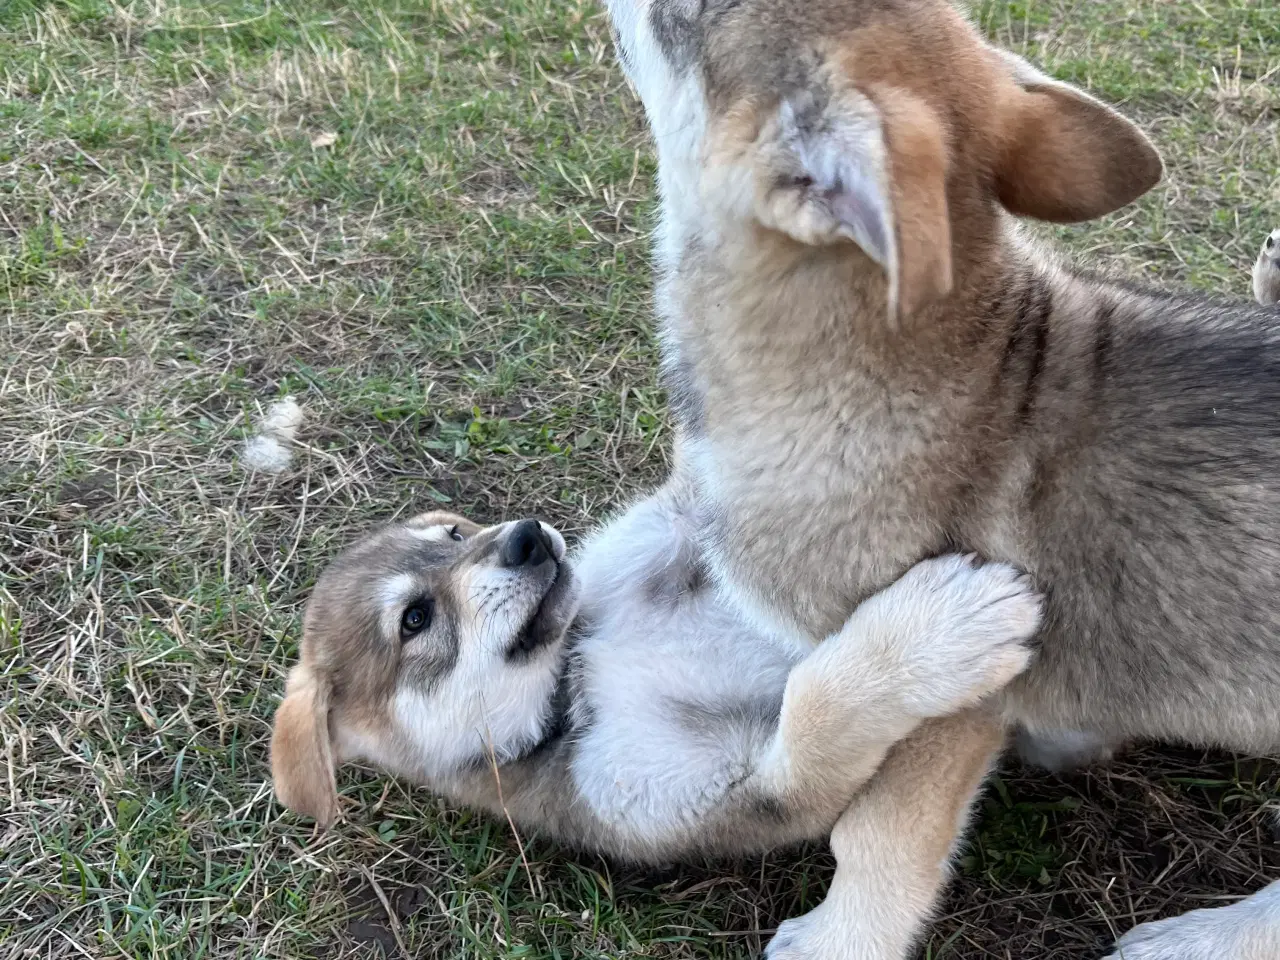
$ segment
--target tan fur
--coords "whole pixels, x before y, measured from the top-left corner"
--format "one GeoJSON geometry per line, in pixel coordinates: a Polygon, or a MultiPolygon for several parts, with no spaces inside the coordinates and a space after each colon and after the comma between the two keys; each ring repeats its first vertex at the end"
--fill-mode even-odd
{"type": "Polygon", "coordinates": [[[892,958],[908,956],[932,907],[938,889],[947,879],[957,836],[969,814],[971,801],[1004,741],[1004,724],[990,711],[975,709],[928,723],[891,751],[875,776],[833,830],[831,844],[838,861],[829,896],[815,912],[783,923],[770,947],[769,960],[795,960],[846,955],[851,944],[859,957],[892,958]],[[894,911],[868,915],[877,903],[893,903],[894,911]]]}
{"type": "Polygon", "coordinates": [[[1117,209],[1149,190],[1161,176],[1162,163],[1147,139],[1123,117],[1073,90],[1053,85],[1009,91],[999,119],[1001,130],[996,188],[1000,201],[1010,212],[1049,221],[1074,222],[1092,219],[1117,209]]]}
{"type": "MultiPolygon", "coordinates": [[[[1159,156],[1144,134],[1115,111],[1065,85],[1050,82],[1018,85],[998,56],[976,43],[972,28],[951,11],[930,10],[910,18],[888,17],[851,32],[837,40],[844,68],[859,89],[891,91],[877,99],[881,109],[894,93],[911,96],[940,116],[953,118],[953,143],[960,143],[985,163],[968,165],[967,174],[980,173],[984,166],[996,173],[996,195],[1010,212],[1046,220],[1072,222],[1095,218],[1127,204],[1150,189],[1163,173],[1159,156]]],[[[895,186],[905,186],[895,171],[895,186]]]]}
{"type": "Polygon", "coordinates": [[[464,536],[471,537],[483,529],[481,525],[465,517],[450,511],[433,510],[417,514],[408,521],[410,527],[456,526],[464,536]]]}
{"type": "Polygon", "coordinates": [[[318,679],[307,666],[298,665],[291,673],[285,699],[275,714],[271,746],[271,760],[273,784],[282,804],[314,818],[321,826],[328,826],[336,819],[338,812],[334,759],[329,734],[329,688],[327,682],[318,679]]]}
{"type": "Polygon", "coordinates": [[[949,294],[953,287],[950,226],[945,188],[949,158],[943,128],[927,103],[913,94],[889,87],[870,92],[881,114],[889,162],[898,253],[896,301],[898,311],[907,318],[949,294]]]}

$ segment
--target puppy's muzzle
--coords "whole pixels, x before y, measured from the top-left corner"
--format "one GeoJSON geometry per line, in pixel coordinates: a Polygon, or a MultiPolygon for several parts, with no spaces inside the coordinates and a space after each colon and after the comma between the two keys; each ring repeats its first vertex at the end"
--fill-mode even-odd
{"type": "Polygon", "coordinates": [[[527,519],[517,522],[507,533],[499,550],[499,561],[504,568],[535,568],[553,559],[554,552],[538,520],[527,519]]]}

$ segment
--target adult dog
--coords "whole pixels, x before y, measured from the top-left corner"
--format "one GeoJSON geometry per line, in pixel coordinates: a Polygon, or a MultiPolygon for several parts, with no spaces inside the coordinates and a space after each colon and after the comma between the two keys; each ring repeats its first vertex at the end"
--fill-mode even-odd
{"type": "MultiPolygon", "coordinates": [[[[943,0],[609,0],[620,61],[644,104],[656,142],[663,216],[656,246],[665,371],[681,427],[677,450],[706,507],[702,538],[711,569],[732,603],[767,631],[816,640],[837,629],[857,603],[926,555],[957,546],[1028,570],[1049,597],[1039,657],[1004,693],[988,742],[997,750],[1001,723],[1017,724],[1029,752],[1054,763],[1077,762],[1139,737],[1266,753],[1280,749],[1280,336],[1272,311],[1107,282],[1054,263],[1021,237],[1010,214],[1064,222],[1098,217],[1139,197],[1161,177],[1160,157],[1136,127],[1107,106],[989,45],[943,0]]],[[[897,958],[906,954],[935,901],[962,808],[987,757],[944,784],[930,770],[945,719],[899,750],[891,779],[877,778],[874,797],[854,804],[832,834],[839,868],[828,899],[811,914],[787,922],[768,948],[772,958],[897,958]],[[898,812],[925,788],[938,804],[932,817],[898,812]]],[[[1242,904],[1137,928],[1120,943],[1128,960],[1280,957],[1280,883],[1242,904]]],[[[954,727],[955,749],[974,736],[972,724],[954,727]]]]}

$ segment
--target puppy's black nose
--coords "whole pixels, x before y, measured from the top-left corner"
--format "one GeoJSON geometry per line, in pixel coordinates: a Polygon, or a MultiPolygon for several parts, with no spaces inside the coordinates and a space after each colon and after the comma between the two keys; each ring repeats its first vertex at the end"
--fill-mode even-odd
{"type": "Polygon", "coordinates": [[[500,562],[505,567],[538,566],[551,558],[551,551],[540,524],[535,520],[527,519],[519,522],[508,532],[500,550],[500,562]]]}

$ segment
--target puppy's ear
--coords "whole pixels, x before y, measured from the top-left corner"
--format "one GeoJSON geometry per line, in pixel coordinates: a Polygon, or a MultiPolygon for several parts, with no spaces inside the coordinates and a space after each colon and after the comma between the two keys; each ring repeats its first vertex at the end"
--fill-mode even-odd
{"type": "Polygon", "coordinates": [[[329,684],[305,665],[297,665],[290,675],[286,696],[275,714],[271,744],[271,763],[274,788],[279,799],[286,807],[314,818],[322,826],[327,827],[336,819],[338,811],[334,758],[329,732],[329,684]]]}
{"type": "Polygon", "coordinates": [[[941,124],[925,102],[898,89],[875,89],[866,94],[848,88],[820,97],[805,92],[782,102],[775,122],[764,128],[757,167],[755,202],[756,217],[764,224],[807,244],[822,245],[851,240],[887,272],[890,319],[909,315],[948,294],[952,288],[951,247],[946,195],[948,153],[941,124]]]}
{"type": "Polygon", "coordinates": [[[998,116],[999,140],[995,185],[1000,202],[1012,213],[1055,222],[1077,222],[1095,218],[1125,206],[1151,189],[1160,179],[1164,167],[1156,149],[1138,127],[1110,107],[1071,86],[1048,77],[1017,56],[1002,50],[996,51],[1011,72],[1016,86],[1009,91],[998,116]]]}
{"type": "Polygon", "coordinates": [[[410,527],[455,526],[463,536],[469,537],[483,529],[480,525],[460,515],[447,511],[429,510],[416,514],[404,522],[410,527]]]}

